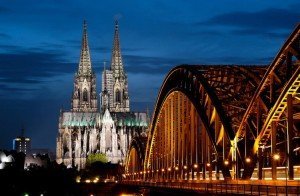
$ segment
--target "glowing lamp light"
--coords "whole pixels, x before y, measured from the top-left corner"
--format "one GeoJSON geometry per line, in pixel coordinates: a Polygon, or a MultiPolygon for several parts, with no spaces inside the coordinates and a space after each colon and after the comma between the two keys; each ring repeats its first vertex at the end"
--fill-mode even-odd
{"type": "Polygon", "coordinates": [[[79,183],[80,183],[81,177],[79,176],[76,177],[76,182],[79,183]]]}
{"type": "Polygon", "coordinates": [[[92,181],[88,179],[84,182],[89,183],[92,181]]]}
{"type": "Polygon", "coordinates": [[[163,172],[166,170],[164,169],[160,170],[163,172]]]}
{"type": "Polygon", "coordinates": [[[156,172],[159,172],[159,170],[156,170],[156,172]]]}
{"type": "Polygon", "coordinates": [[[273,155],[273,159],[277,161],[278,160],[280,159],[280,155],[278,153],[273,155]]]}
{"type": "Polygon", "coordinates": [[[186,170],[187,168],[187,166],[185,164],[183,168],[186,170]]]}
{"type": "Polygon", "coordinates": [[[212,165],[209,163],[207,163],[206,166],[209,167],[212,165]]]}
{"type": "Polygon", "coordinates": [[[144,173],[142,172],[141,170],[140,174],[144,173]]]}
{"type": "Polygon", "coordinates": [[[177,172],[179,168],[178,167],[177,165],[175,168],[175,169],[177,172]]]}
{"type": "Polygon", "coordinates": [[[246,163],[250,163],[251,161],[251,160],[248,156],[246,159],[246,163]]]}
{"type": "Polygon", "coordinates": [[[168,171],[171,171],[171,168],[168,168],[168,171]]]}
{"type": "Polygon", "coordinates": [[[224,165],[227,165],[225,166],[229,165],[229,161],[227,160],[225,160],[224,163],[224,165]]]}
{"type": "Polygon", "coordinates": [[[199,167],[197,166],[199,165],[195,164],[192,166],[196,169],[199,167]]]}

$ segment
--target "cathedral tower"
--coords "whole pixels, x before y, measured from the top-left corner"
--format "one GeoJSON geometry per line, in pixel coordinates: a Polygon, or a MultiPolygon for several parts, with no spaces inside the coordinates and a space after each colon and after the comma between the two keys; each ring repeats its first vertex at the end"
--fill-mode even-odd
{"type": "Polygon", "coordinates": [[[74,89],[72,99],[72,104],[71,111],[78,112],[96,112],[97,110],[97,105],[96,82],[96,76],[93,71],[92,69],[92,65],[91,61],[89,48],[88,44],[87,25],[85,21],[84,20],[83,28],[82,45],[81,50],[78,70],[75,76],[74,89]]]}
{"type": "Polygon", "coordinates": [[[110,112],[130,112],[128,88],[127,76],[124,69],[121,52],[119,34],[119,28],[118,21],[115,22],[115,27],[113,43],[111,62],[110,70],[103,69],[102,77],[101,108],[103,113],[107,107],[104,104],[107,102],[102,101],[108,97],[109,103],[108,105],[110,112]]]}

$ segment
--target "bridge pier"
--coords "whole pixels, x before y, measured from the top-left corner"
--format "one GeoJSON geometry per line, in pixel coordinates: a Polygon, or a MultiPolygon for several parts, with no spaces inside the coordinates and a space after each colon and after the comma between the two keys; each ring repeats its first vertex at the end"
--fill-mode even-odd
{"type": "Polygon", "coordinates": [[[272,180],[277,180],[277,162],[279,159],[280,158],[276,151],[276,134],[277,130],[276,123],[274,120],[271,124],[271,159],[272,165],[271,163],[272,171],[272,180]]]}
{"type": "Polygon", "coordinates": [[[287,128],[286,132],[287,144],[287,160],[288,176],[289,180],[294,180],[294,167],[293,150],[293,140],[292,142],[294,129],[293,116],[293,98],[291,94],[288,94],[287,99],[287,128]]]}

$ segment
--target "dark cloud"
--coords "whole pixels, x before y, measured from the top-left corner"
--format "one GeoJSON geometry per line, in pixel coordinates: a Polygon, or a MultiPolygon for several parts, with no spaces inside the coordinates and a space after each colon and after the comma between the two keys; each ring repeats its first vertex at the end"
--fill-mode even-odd
{"type": "Polygon", "coordinates": [[[255,12],[235,12],[227,13],[215,16],[204,22],[200,22],[197,24],[204,25],[219,25],[223,26],[242,27],[247,29],[249,28],[272,29],[290,29],[296,25],[299,21],[300,16],[300,12],[297,11],[297,9],[284,9],[271,8],[255,12]]]}
{"type": "Polygon", "coordinates": [[[1,6],[0,7],[0,15],[2,13],[6,13],[11,11],[11,10],[5,7],[1,6]]]}
{"type": "Polygon", "coordinates": [[[175,59],[163,57],[152,57],[133,55],[123,55],[125,63],[125,68],[127,72],[131,73],[135,73],[156,74],[164,74],[166,73],[173,67],[187,61],[188,60],[180,59],[175,59]]]}
{"type": "Polygon", "coordinates": [[[32,87],[37,84],[44,83],[50,78],[61,74],[70,73],[74,72],[75,64],[69,63],[65,63],[62,59],[63,55],[54,53],[50,54],[51,53],[32,52],[28,51],[28,52],[23,51],[22,53],[16,53],[0,54],[0,68],[0,80],[1,84],[7,86],[4,88],[2,88],[2,91],[11,91],[13,90],[18,91],[22,90],[27,89],[28,85],[32,87]],[[18,87],[13,86],[15,83],[18,87]],[[21,88],[23,84],[24,88],[21,88]]]}
{"type": "Polygon", "coordinates": [[[12,37],[7,34],[5,33],[0,33],[0,38],[10,39],[12,37]]]}
{"type": "Polygon", "coordinates": [[[230,64],[240,64],[255,65],[253,64],[261,65],[268,64],[273,59],[269,58],[264,58],[256,57],[258,58],[248,57],[226,56],[208,57],[190,58],[184,59],[178,58],[156,57],[152,57],[133,55],[124,55],[125,64],[125,68],[127,72],[132,73],[154,74],[158,74],[163,75],[167,73],[175,66],[183,64],[195,65],[204,64],[210,65],[221,64],[227,65],[230,64]]]}
{"type": "Polygon", "coordinates": [[[289,31],[283,32],[277,32],[270,30],[271,31],[261,29],[249,28],[247,29],[238,29],[230,31],[230,33],[237,35],[244,36],[242,35],[251,36],[260,36],[272,38],[278,38],[280,39],[288,37],[289,33],[290,33],[289,31]]]}

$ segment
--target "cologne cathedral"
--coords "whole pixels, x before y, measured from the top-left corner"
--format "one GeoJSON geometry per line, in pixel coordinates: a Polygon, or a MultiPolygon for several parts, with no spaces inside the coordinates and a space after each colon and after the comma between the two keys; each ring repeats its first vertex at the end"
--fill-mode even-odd
{"type": "Polygon", "coordinates": [[[105,64],[102,74],[102,89],[100,95],[100,101],[98,102],[96,83],[96,75],[93,70],[88,43],[87,25],[84,21],[83,29],[82,44],[78,68],[74,78],[74,89],[72,94],[71,107],[70,111],[61,111],[59,118],[59,129],[57,138],[56,155],[57,163],[63,163],[69,167],[75,167],[78,169],[84,169],[86,164],[86,159],[89,154],[94,153],[104,153],[110,163],[123,163],[132,138],[136,136],[146,135],[146,133],[149,122],[148,116],[146,112],[131,112],[127,78],[123,64],[120,46],[119,29],[118,21],[116,21],[113,42],[111,62],[110,68],[106,69],[105,64]]]}

